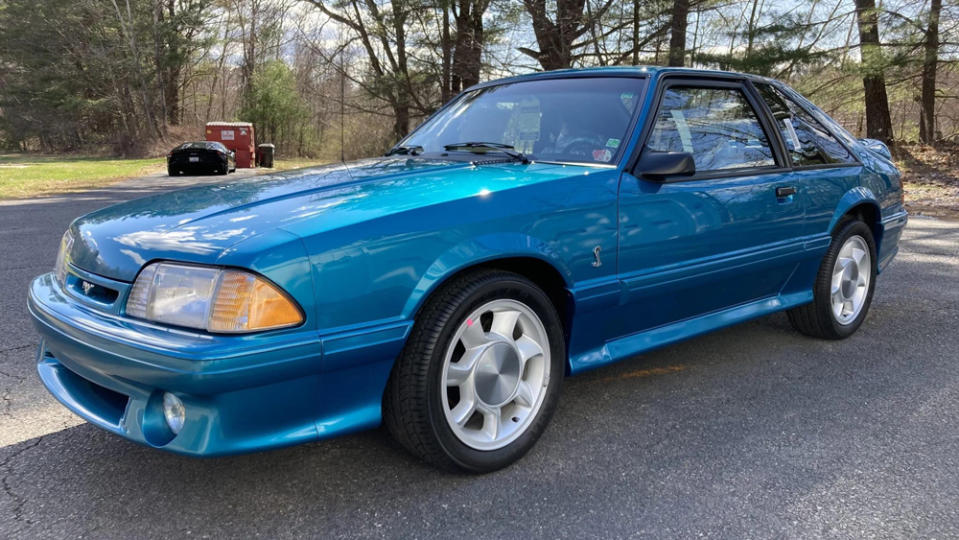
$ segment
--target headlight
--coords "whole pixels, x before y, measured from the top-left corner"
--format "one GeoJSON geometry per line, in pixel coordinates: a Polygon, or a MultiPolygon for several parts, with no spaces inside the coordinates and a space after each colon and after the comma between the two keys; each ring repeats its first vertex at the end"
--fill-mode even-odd
{"type": "Polygon", "coordinates": [[[136,280],[126,303],[126,313],[131,316],[168,324],[202,329],[212,332],[241,333],[294,326],[302,322],[303,318],[298,306],[281,291],[268,281],[251,273],[238,270],[169,263],[154,263],[144,268],[136,280]]]}
{"type": "Polygon", "coordinates": [[[74,242],[74,238],[69,230],[67,230],[62,237],[58,254],[56,259],[54,271],[57,279],[60,284],[65,283],[68,263],[67,258],[74,242]]]}

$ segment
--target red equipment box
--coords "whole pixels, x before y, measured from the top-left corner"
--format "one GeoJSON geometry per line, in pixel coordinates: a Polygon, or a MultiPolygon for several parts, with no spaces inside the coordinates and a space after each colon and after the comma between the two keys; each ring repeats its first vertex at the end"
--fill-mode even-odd
{"type": "Polygon", "coordinates": [[[206,140],[222,142],[228,149],[235,151],[236,168],[251,168],[255,166],[254,158],[255,152],[255,145],[253,124],[246,122],[207,122],[206,127],[206,140]]]}

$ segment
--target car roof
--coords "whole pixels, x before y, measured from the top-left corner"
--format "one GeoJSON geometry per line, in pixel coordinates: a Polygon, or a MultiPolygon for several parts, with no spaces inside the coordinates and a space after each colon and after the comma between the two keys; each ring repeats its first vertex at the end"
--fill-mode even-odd
{"type": "Polygon", "coordinates": [[[722,76],[742,78],[766,82],[775,82],[774,80],[758,75],[719,70],[707,69],[638,65],[636,66],[611,66],[563,69],[538,72],[498,79],[474,85],[467,90],[515,82],[542,79],[555,79],[606,76],[631,76],[635,77],[671,73],[706,76],[722,76]]]}

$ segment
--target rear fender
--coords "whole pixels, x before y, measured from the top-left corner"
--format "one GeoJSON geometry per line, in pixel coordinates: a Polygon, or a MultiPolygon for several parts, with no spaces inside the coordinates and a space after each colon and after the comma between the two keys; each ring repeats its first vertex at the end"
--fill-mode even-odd
{"type": "Polygon", "coordinates": [[[828,230],[831,235],[846,215],[866,211],[875,218],[866,223],[873,231],[877,252],[879,252],[882,240],[883,228],[881,221],[881,206],[875,194],[869,188],[858,186],[845,193],[839,203],[830,222],[828,230]]]}

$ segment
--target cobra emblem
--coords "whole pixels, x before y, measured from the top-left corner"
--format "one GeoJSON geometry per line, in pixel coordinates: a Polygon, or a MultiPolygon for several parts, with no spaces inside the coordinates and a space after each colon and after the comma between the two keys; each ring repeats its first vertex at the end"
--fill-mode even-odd
{"type": "Polygon", "coordinates": [[[600,258],[601,246],[596,245],[593,250],[594,261],[592,264],[593,267],[598,267],[602,266],[601,256],[600,258]]]}

